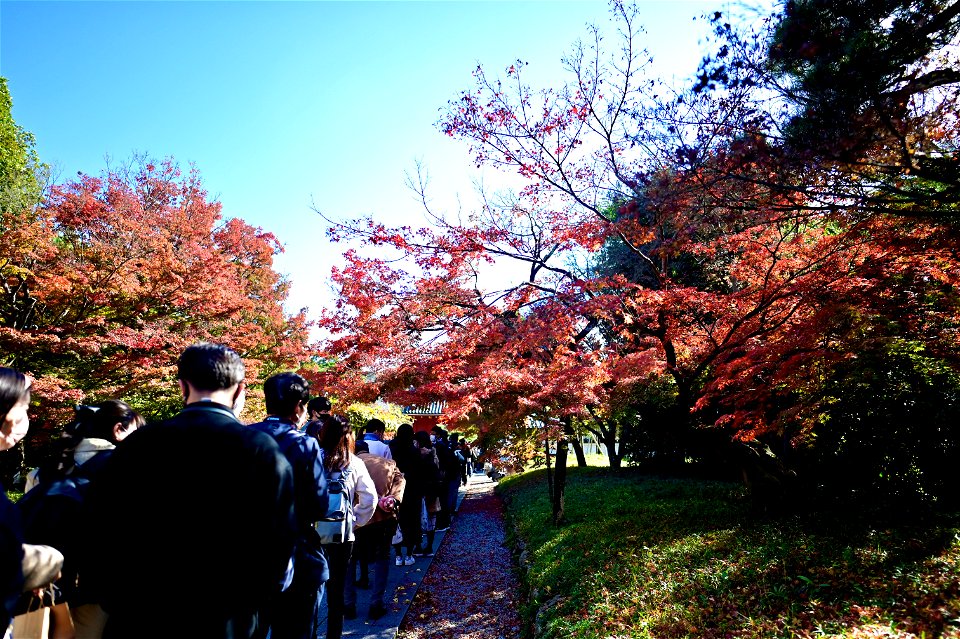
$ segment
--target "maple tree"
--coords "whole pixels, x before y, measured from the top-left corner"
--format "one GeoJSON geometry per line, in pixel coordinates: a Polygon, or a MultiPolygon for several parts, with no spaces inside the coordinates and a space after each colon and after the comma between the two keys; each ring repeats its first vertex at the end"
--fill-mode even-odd
{"type": "MultiPolygon", "coordinates": [[[[832,225],[869,236],[870,261],[861,266],[862,279],[847,298],[833,301],[832,312],[825,308],[802,344],[803,333],[792,336],[790,350],[767,353],[767,369],[794,353],[804,353],[804,364],[785,374],[766,376],[782,384],[763,399],[777,430],[790,445],[779,449],[799,463],[843,467],[842,480],[820,482],[841,493],[856,485],[893,497],[945,498],[950,493],[938,478],[955,462],[955,438],[940,426],[942,411],[955,411],[955,385],[946,371],[957,371],[956,326],[957,95],[956,46],[960,31],[956,4],[933,1],[908,4],[871,0],[831,1],[784,2],[759,31],[743,33],[717,13],[713,18],[720,40],[718,51],[701,66],[700,89],[748,94],[755,119],[766,123],[734,150],[740,167],[763,160],[776,170],[760,180],[810,212],[826,213],[832,225]],[[874,376],[903,380],[883,393],[906,397],[911,419],[922,425],[909,434],[903,429],[883,446],[869,446],[889,423],[875,407],[859,402],[857,391],[840,392],[847,381],[855,388],[874,376]],[[944,396],[939,409],[931,409],[924,375],[942,379],[944,396]],[[850,442],[860,442],[863,453],[851,455],[850,442]]],[[[714,179],[758,181],[751,174],[736,170],[716,174],[714,179]]]]}
{"type": "MultiPolygon", "coordinates": [[[[521,82],[522,65],[514,65],[507,71],[519,109],[512,112],[505,93],[478,68],[478,93],[490,98],[485,104],[472,93],[464,94],[443,126],[447,132],[473,140],[477,161],[512,167],[532,181],[517,201],[499,205],[490,202],[474,220],[459,223],[432,216],[440,235],[427,230],[387,229],[371,220],[336,230],[334,238],[347,233],[375,245],[390,244],[407,253],[422,271],[435,270],[419,279],[389,267],[384,261],[347,253],[350,266],[336,278],[343,287],[341,303],[359,311],[356,316],[339,316],[326,324],[334,333],[347,333],[352,362],[373,369],[381,362],[397,362],[407,376],[431,354],[450,347],[443,362],[462,367],[453,377],[471,381],[468,385],[416,384],[421,393],[463,394],[452,410],[454,417],[480,408],[481,399],[515,386],[527,409],[548,407],[586,416],[585,406],[603,404],[610,378],[625,379],[616,368],[622,357],[637,359],[636,351],[618,352],[616,341],[596,334],[602,323],[622,326],[621,312],[636,290],[655,290],[662,296],[673,264],[666,251],[655,256],[646,244],[684,239],[660,237],[679,212],[678,204],[655,190],[658,182],[670,183],[661,167],[668,157],[662,140],[650,137],[664,153],[650,157],[647,178],[623,154],[630,134],[621,122],[646,96],[632,66],[640,56],[628,41],[626,67],[610,71],[620,81],[611,104],[600,95],[599,47],[592,66],[583,47],[570,62],[576,78],[574,85],[545,92],[535,107],[531,90],[521,82]],[[612,238],[617,238],[652,268],[655,287],[625,287],[618,276],[586,278],[562,263],[578,252],[594,252],[612,238]],[[513,259],[529,266],[529,276],[506,289],[482,294],[471,283],[479,260],[513,259]],[[627,214],[612,220],[607,210],[611,195],[645,192],[663,200],[649,221],[627,214]],[[424,349],[418,340],[424,331],[442,333],[445,339],[434,349],[424,349]],[[588,153],[583,139],[588,132],[600,139],[588,153]],[[429,315],[421,314],[427,287],[432,305],[429,315]],[[370,339],[374,348],[364,348],[359,339],[370,339]],[[396,285],[405,279],[410,283],[403,291],[396,285]],[[470,360],[471,349],[482,359],[470,360]],[[532,398],[547,400],[538,406],[532,398]]],[[[347,341],[336,341],[333,352],[346,352],[347,341]]],[[[619,7],[628,26],[634,17],[619,7]]],[[[379,378],[385,385],[391,377],[382,370],[379,378]]]]}
{"type": "Polygon", "coordinates": [[[29,214],[11,215],[0,239],[0,269],[6,292],[0,310],[0,348],[5,354],[5,363],[36,376],[33,439],[44,439],[65,417],[74,403],[120,396],[150,417],[163,417],[181,404],[172,380],[178,354],[193,341],[208,340],[227,343],[241,354],[247,365],[248,382],[252,384],[281,368],[296,368],[308,357],[308,324],[303,311],[290,317],[282,309],[289,285],[273,268],[273,258],[282,248],[273,235],[235,218],[223,220],[220,203],[209,200],[196,170],[183,173],[171,159],[156,163],[139,158],[126,167],[97,177],[80,174],[75,181],[53,186],[44,202],[29,214]]]}
{"type": "MultiPolygon", "coordinates": [[[[427,208],[430,228],[388,228],[371,218],[334,224],[331,238],[358,242],[374,251],[347,250],[345,268],[333,273],[341,298],[321,322],[333,335],[328,351],[339,360],[333,374],[346,394],[385,396],[403,404],[446,400],[449,420],[489,412],[501,426],[520,425],[529,417],[565,424],[564,436],[578,423],[607,444],[612,466],[619,462],[618,440],[676,462],[726,455],[729,441],[779,440],[778,455],[812,446],[828,412],[811,399],[864,346],[894,334],[911,339],[939,361],[957,362],[957,256],[947,228],[922,215],[905,224],[897,211],[851,205],[848,190],[835,193],[840,163],[814,163],[775,134],[782,121],[759,82],[731,82],[721,91],[673,91],[644,75],[645,53],[637,49],[636,10],[613,3],[623,37],[618,57],[606,59],[597,30],[566,59],[570,83],[538,92],[524,81],[524,63],[509,66],[502,80],[477,67],[474,87],[452,102],[440,126],[449,135],[468,141],[475,162],[514,172],[527,181],[515,197],[489,199],[466,219],[452,219],[427,208]],[[509,261],[518,266],[498,288],[481,290],[483,265],[509,261]],[[656,419],[658,441],[642,441],[622,430],[625,425],[642,430],[656,419]]],[[[882,184],[845,169],[842,183],[875,192],[882,184]]]]}

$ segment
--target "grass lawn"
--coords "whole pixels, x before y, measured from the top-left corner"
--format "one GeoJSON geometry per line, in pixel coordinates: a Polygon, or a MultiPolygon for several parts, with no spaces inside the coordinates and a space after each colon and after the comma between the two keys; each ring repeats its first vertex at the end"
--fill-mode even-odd
{"type": "Polygon", "coordinates": [[[752,514],[739,486],[715,482],[654,478],[626,470],[615,474],[605,468],[571,468],[566,495],[567,525],[557,528],[549,524],[550,508],[543,469],[503,479],[497,491],[504,496],[516,541],[525,549],[521,556],[528,596],[523,612],[536,628],[536,638],[819,637],[960,637],[960,512],[895,522],[852,512],[768,518],[752,514]]]}

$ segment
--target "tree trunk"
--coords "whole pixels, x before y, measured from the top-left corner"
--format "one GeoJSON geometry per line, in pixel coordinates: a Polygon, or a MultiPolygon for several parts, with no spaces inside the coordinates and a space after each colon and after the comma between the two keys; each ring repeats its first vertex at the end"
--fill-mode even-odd
{"type": "Polygon", "coordinates": [[[683,468],[687,456],[700,446],[691,428],[691,411],[694,401],[690,384],[685,382],[677,384],[677,392],[675,428],[675,443],[674,462],[677,468],[683,468]]]}
{"type": "Polygon", "coordinates": [[[545,440],[546,470],[549,498],[552,505],[554,498],[553,473],[551,468],[550,455],[550,448],[549,439],[548,436],[545,440]]]}
{"type": "Polygon", "coordinates": [[[565,522],[564,503],[568,449],[569,440],[567,438],[566,432],[569,425],[569,418],[565,418],[565,424],[564,431],[557,443],[556,462],[556,466],[554,478],[554,497],[552,502],[553,512],[553,521],[554,525],[560,525],[565,522]]]}
{"type": "Polygon", "coordinates": [[[596,430],[589,428],[588,429],[594,436],[598,444],[603,444],[606,449],[609,462],[611,468],[620,468],[620,462],[623,456],[618,454],[615,444],[617,439],[618,427],[616,420],[608,420],[600,418],[591,407],[587,407],[596,425],[596,430]]]}
{"type": "Polygon", "coordinates": [[[573,433],[571,428],[570,427],[571,432],[569,433],[570,441],[573,447],[577,461],[578,467],[586,467],[587,463],[582,443],[580,437],[573,433]]]}
{"type": "Polygon", "coordinates": [[[616,437],[617,432],[616,429],[609,429],[604,432],[604,436],[603,443],[607,450],[607,454],[611,469],[619,469],[621,466],[622,455],[618,452],[616,437]]]}

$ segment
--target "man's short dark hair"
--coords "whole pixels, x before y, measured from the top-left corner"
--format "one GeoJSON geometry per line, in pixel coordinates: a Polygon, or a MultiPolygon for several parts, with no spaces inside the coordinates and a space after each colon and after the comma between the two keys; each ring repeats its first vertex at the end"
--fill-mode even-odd
{"type": "Polygon", "coordinates": [[[178,360],[178,377],[198,391],[216,391],[230,388],[244,381],[245,369],[243,361],[235,351],[228,347],[207,342],[200,342],[186,348],[178,360]]]}
{"type": "Polygon", "coordinates": [[[375,418],[370,418],[367,422],[364,428],[364,433],[374,433],[384,431],[386,427],[384,422],[382,420],[375,418]]]}
{"type": "Polygon", "coordinates": [[[292,372],[284,372],[272,376],[264,382],[264,394],[267,413],[270,415],[286,417],[292,415],[299,404],[309,402],[309,382],[301,376],[292,372]]]}
{"type": "Polygon", "coordinates": [[[310,399],[307,405],[308,412],[318,414],[328,412],[331,410],[332,406],[328,398],[321,396],[320,396],[310,399]]]}
{"type": "Polygon", "coordinates": [[[437,437],[442,438],[447,436],[447,431],[443,428],[438,425],[432,428],[431,430],[437,437]]]}

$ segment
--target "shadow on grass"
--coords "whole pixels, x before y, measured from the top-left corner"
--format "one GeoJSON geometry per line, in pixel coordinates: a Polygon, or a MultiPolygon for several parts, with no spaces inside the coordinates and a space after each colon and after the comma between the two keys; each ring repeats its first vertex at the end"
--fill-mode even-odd
{"type": "Polygon", "coordinates": [[[883,524],[868,513],[849,512],[760,519],[751,513],[736,484],[670,479],[602,469],[571,469],[566,498],[568,524],[558,528],[549,524],[550,507],[542,471],[516,477],[502,487],[516,533],[526,546],[524,578],[530,597],[525,611],[538,637],[786,637],[822,634],[853,637],[862,627],[881,628],[884,636],[940,636],[957,631],[960,614],[960,519],[952,513],[920,521],[883,524]]]}

